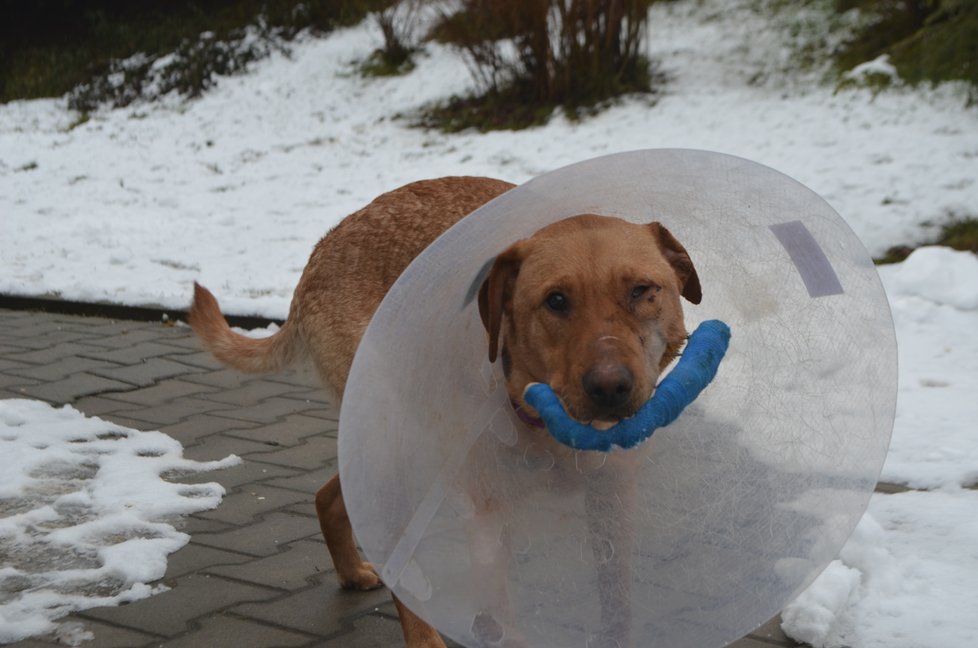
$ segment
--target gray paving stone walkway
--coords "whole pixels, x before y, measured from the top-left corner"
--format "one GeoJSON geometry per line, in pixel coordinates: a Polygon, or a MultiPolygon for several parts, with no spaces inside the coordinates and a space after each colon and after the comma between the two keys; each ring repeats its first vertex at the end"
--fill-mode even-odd
{"type": "MultiPolygon", "coordinates": [[[[313,506],[313,494],[336,470],[338,412],[320,393],[313,373],[308,368],[270,377],[247,376],[225,369],[203,352],[187,327],[0,309],[0,398],[29,398],[73,406],[84,413],[140,430],[160,430],[181,441],[189,459],[212,461],[233,453],[245,459],[239,466],[180,480],[219,481],[228,493],[218,508],[188,517],[181,528],[193,538],[187,546],[170,556],[164,582],[169,591],[122,607],[91,609],[72,616],[96,636],[84,645],[94,648],[139,647],[204,647],[265,648],[274,646],[380,648],[403,646],[394,608],[386,591],[357,593],[340,590],[320,536],[313,506]]],[[[761,648],[799,646],[782,634],[776,619],[728,647],[761,648]]],[[[20,648],[57,646],[52,637],[39,637],[11,644],[20,648]]]]}

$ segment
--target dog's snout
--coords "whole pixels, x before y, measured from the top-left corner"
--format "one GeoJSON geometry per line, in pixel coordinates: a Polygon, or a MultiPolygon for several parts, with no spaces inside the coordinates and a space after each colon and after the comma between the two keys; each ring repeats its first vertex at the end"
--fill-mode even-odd
{"type": "Polygon", "coordinates": [[[634,376],[632,371],[623,365],[614,363],[607,363],[595,366],[585,373],[582,380],[585,393],[599,409],[610,412],[619,408],[630,400],[634,386],[634,376]]]}

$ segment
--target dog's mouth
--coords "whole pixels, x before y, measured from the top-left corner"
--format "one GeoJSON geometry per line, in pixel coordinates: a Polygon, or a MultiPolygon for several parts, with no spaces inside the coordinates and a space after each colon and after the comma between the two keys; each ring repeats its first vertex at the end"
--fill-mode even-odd
{"type": "Polygon", "coordinates": [[[561,393],[556,393],[568,416],[575,421],[585,425],[589,425],[598,430],[607,430],[623,420],[634,416],[644,403],[648,401],[655,393],[654,387],[649,394],[639,402],[626,404],[612,409],[604,409],[585,404],[583,407],[561,393]]]}

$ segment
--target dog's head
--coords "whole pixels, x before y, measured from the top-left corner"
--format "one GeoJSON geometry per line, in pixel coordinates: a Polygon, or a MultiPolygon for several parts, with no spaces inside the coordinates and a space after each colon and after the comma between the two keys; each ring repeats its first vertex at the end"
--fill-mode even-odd
{"type": "Polygon", "coordinates": [[[510,246],[497,257],[479,292],[479,311],[488,334],[490,362],[500,357],[510,397],[527,407],[521,396],[528,382],[546,382],[559,395],[570,415],[583,422],[614,421],[630,416],[651,396],[659,376],[684,343],[686,336],[680,297],[698,304],[702,296],[698,277],[686,249],[659,222],[639,226],[611,216],[583,215],[561,220],[510,246]]]}

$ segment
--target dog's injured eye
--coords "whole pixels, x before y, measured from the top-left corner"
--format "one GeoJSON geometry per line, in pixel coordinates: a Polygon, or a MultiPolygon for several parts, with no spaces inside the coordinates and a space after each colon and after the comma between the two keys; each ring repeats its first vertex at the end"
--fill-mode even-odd
{"type": "Polygon", "coordinates": [[[545,300],[545,303],[548,309],[556,313],[566,313],[569,309],[570,306],[568,298],[562,293],[558,291],[555,291],[548,294],[545,300]]]}
{"type": "Polygon", "coordinates": [[[639,284],[632,288],[630,295],[632,300],[637,300],[649,297],[654,297],[654,295],[662,288],[655,283],[651,283],[645,284],[639,284]]]}

